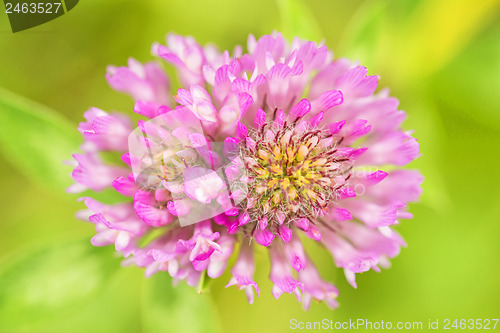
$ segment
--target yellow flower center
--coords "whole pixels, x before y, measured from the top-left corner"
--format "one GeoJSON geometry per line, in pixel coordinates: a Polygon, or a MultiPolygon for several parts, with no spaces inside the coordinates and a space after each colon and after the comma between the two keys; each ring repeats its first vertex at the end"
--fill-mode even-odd
{"type": "Polygon", "coordinates": [[[284,216],[287,221],[295,219],[317,216],[324,213],[334,198],[335,190],[342,187],[349,175],[351,163],[348,158],[344,158],[336,148],[336,142],[329,136],[327,132],[316,129],[305,130],[289,126],[284,127],[266,124],[259,132],[249,134],[256,145],[243,145],[239,151],[244,162],[249,181],[246,201],[242,202],[241,206],[255,218],[267,217],[270,222],[284,223],[277,217],[284,216]]]}

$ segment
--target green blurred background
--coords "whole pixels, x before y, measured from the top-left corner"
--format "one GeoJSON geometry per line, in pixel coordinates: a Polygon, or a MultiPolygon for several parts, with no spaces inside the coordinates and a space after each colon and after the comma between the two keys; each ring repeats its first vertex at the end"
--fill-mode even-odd
{"type": "Polygon", "coordinates": [[[500,314],[500,180],[499,174],[500,116],[500,1],[436,0],[336,1],[236,0],[145,1],[81,1],[71,12],[42,26],[12,35],[6,14],[0,12],[0,86],[56,111],[52,111],[0,90],[0,208],[0,332],[285,332],[292,318],[302,321],[365,319],[373,321],[420,321],[452,319],[498,318],[500,314]],[[408,113],[405,129],[414,129],[424,155],[408,167],[420,169],[426,177],[420,202],[409,207],[416,217],[396,227],[409,244],[388,270],[358,274],[358,290],[351,288],[326,254],[315,250],[314,256],[325,278],[333,280],[340,290],[340,308],[332,312],[323,304],[313,303],[309,312],[305,312],[291,294],[275,300],[270,293],[267,257],[264,252],[258,254],[257,282],[262,286],[261,296],[250,306],[242,292],[233,287],[225,289],[229,274],[213,281],[210,290],[200,295],[183,285],[173,290],[165,273],[146,280],[141,269],[133,267],[122,268],[112,248],[92,248],[88,240],[94,233],[93,226],[76,220],[73,213],[84,206],[64,191],[70,168],[59,163],[81,143],[75,127],[88,107],[131,112],[133,100],[110,89],[103,77],[107,64],[124,65],[130,56],[142,61],[151,60],[150,47],[154,41],[163,42],[168,31],[194,36],[201,43],[214,42],[223,49],[232,49],[235,44],[245,45],[248,33],[258,36],[276,30],[324,41],[336,56],[358,60],[381,79],[379,87],[391,87],[391,94],[401,100],[400,108],[408,113]]]}

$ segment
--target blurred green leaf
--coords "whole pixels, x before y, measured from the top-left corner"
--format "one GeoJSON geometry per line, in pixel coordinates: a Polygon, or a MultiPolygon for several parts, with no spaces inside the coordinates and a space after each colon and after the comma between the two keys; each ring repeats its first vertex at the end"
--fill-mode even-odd
{"type": "Polygon", "coordinates": [[[78,308],[78,312],[71,316],[62,318],[42,327],[36,327],[36,333],[110,333],[133,332],[141,332],[140,307],[140,302],[142,282],[145,280],[143,271],[134,267],[119,269],[117,273],[112,276],[107,283],[105,288],[95,296],[89,304],[84,307],[78,308]]]}
{"type": "Polygon", "coordinates": [[[353,18],[347,28],[342,41],[341,49],[345,55],[354,60],[359,60],[369,68],[393,77],[405,77],[407,82],[412,82],[433,74],[448,64],[491,22],[495,19],[494,11],[500,4],[499,0],[486,0],[471,8],[469,0],[425,0],[412,2],[408,1],[388,0],[374,0],[366,3],[353,18]]]}
{"type": "Polygon", "coordinates": [[[31,328],[56,322],[81,310],[85,305],[89,304],[106,283],[113,273],[120,267],[118,261],[113,258],[108,248],[97,248],[92,246],[85,240],[47,248],[35,251],[31,253],[0,271],[0,331],[31,328]]]}
{"type": "Polygon", "coordinates": [[[58,114],[46,107],[38,104],[27,99],[0,88],[0,143],[5,156],[17,167],[34,180],[45,184],[58,190],[62,190],[71,184],[71,179],[68,175],[70,168],[62,163],[71,158],[71,154],[77,151],[81,140],[75,126],[58,114]]]}
{"type": "Polygon", "coordinates": [[[315,18],[311,11],[302,0],[276,0],[281,14],[282,32],[287,38],[293,38],[297,36],[303,39],[311,40],[319,42],[323,37],[315,18]]]}
{"type": "MultiPolygon", "coordinates": [[[[472,124],[479,123],[488,128],[500,130],[500,108],[498,100],[500,93],[499,79],[500,75],[500,26],[498,23],[483,33],[446,67],[435,75],[428,87],[430,92],[434,92],[438,103],[443,107],[448,108],[453,112],[446,116],[455,118],[458,113],[473,121],[472,124]]],[[[480,135],[482,131],[476,129],[474,135],[480,135]]],[[[444,116],[444,111],[440,112],[444,116]]]]}
{"type": "Polygon", "coordinates": [[[349,23],[344,34],[339,48],[342,55],[354,60],[360,60],[361,64],[369,68],[373,68],[380,53],[382,38],[386,38],[389,36],[383,33],[384,29],[387,24],[386,18],[387,16],[386,12],[388,3],[383,1],[374,1],[361,7],[353,18],[349,23]]]}
{"type": "Polygon", "coordinates": [[[207,294],[198,294],[195,289],[190,287],[184,282],[176,286],[172,286],[172,280],[167,273],[160,272],[148,280],[146,284],[143,305],[143,332],[150,333],[178,333],[176,332],[190,333],[205,332],[203,333],[220,332],[220,327],[218,323],[218,317],[215,308],[207,294]]]}
{"type": "Polygon", "coordinates": [[[411,76],[424,76],[432,74],[446,65],[456,57],[474,38],[480,32],[492,21],[496,20],[496,15],[500,2],[496,0],[485,0],[476,2],[472,6],[470,0],[423,0],[407,19],[402,29],[403,33],[398,44],[400,58],[406,56],[405,62],[414,65],[407,68],[411,76]]]}

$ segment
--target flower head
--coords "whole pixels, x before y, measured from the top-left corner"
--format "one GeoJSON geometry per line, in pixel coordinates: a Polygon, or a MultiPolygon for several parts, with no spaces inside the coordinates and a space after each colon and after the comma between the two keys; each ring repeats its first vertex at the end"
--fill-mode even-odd
{"type": "Polygon", "coordinates": [[[356,288],[355,274],[388,266],[388,259],[397,255],[404,241],[392,228],[399,220],[413,217],[406,211],[407,203],[418,200],[423,177],[416,171],[397,169],[419,156],[419,145],[410,133],[400,129],[406,113],[397,109],[398,101],[385,90],[375,93],[379,77],[367,75],[367,69],[344,59],[335,60],[326,46],[295,39],[289,45],[278,32],[257,39],[250,35],[247,54],[238,46],[233,53],[219,51],[213,46],[202,47],[191,37],[168,35],[166,46],[155,44],[152,53],[172,64],[178,71],[182,87],[174,93],[161,66],[155,62],[142,64],[131,58],[128,67],[108,67],[107,80],[115,90],[129,94],[135,100],[134,111],[143,117],[133,131],[129,117],[118,113],[113,114],[94,108],[84,114],[87,121],[80,124],[79,129],[84,136],[83,153],[75,155],[74,184],[68,190],[75,193],[87,189],[99,191],[111,186],[124,197],[124,202],[113,205],[100,203],[90,198],[83,199],[88,209],[77,214],[96,224],[97,235],[91,240],[96,247],[111,244],[126,257],[125,263],[145,267],[148,276],[159,271],[168,271],[175,281],[183,280],[195,287],[204,273],[216,279],[227,269],[229,257],[237,255],[228,286],[235,285],[244,290],[251,304],[260,290],[253,276],[255,270],[254,251],[257,246],[267,248],[271,262],[270,280],[274,283],[272,294],[277,298],[283,293],[294,293],[307,309],[312,299],[324,301],[332,308],[336,307],[338,291],[334,285],[322,278],[301,244],[306,236],[330,252],[336,266],[344,269],[347,280],[356,288]],[[106,163],[101,155],[109,150],[122,154],[122,164],[106,163]]]}

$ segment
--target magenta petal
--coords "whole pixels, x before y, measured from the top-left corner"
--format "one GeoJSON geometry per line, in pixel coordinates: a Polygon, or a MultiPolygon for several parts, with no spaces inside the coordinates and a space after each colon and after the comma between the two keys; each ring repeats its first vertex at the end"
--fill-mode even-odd
{"type": "Polygon", "coordinates": [[[318,271],[312,262],[309,259],[304,269],[298,273],[298,280],[303,283],[302,289],[304,293],[303,304],[304,308],[308,310],[311,299],[311,297],[319,301],[323,300],[332,308],[336,308],[338,305],[335,299],[338,295],[338,291],[336,287],[332,284],[325,281],[321,278],[318,271]]]}
{"type": "Polygon", "coordinates": [[[329,129],[331,134],[335,134],[339,133],[343,126],[345,125],[346,121],[344,120],[342,121],[338,121],[340,122],[333,123],[329,125],[329,129]]]}
{"type": "Polygon", "coordinates": [[[303,270],[306,264],[306,259],[304,249],[299,237],[295,233],[291,237],[290,242],[284,244],[284,248],[285,254],[288,259],[291,266],[297,271],[303,270]]]}
{"type": "Polygon", "coordinates": [[[257,111],[257,112],[254,119],[254,124],[255,128],[259,129],[262,127],[266,120],[266,116],[265,112],[261,109],[259,108],[257,111]]]}
{"type": "Polygon", "coordinates": [[[255,239],[257,243],[263,246],[268,246],[271,244],[275,237],[275,235],[267,229],[263,230],[259,229],[255,231],[254,236],[255,239]]]}
{"type": "Polygon", "coordinates": [[[128,178],[120,177],[119,177],[112,182],[112,185],[115,189],[117,191],[121,194],[125,196],[134,196],[135,193],[138,189],[137,185],[136,185],[132,174],[127,177],[128,178]]]}
{"type": "Polygon", "coordinates": [[[259,219],[258,224],[259,228],[262,230],[266,229],[266,228],[268,224],[268,219],[267,217],[263,217],[259,219]]]}
{"type": "Polygon", "coordinates": [[[187,215],[190,211],[191,207],[187,201],[189,200],[173,200],[175,201],[171,201],[167,202],[167,208],[170,213],[175,216],[183,216],[187,215]]]}
{"type": "Polygon", "coordinates": [[[337,83],[340,89],[344,90],[350,95],[360,97],[367,96],[373,94],[377,86],[378,82],[378,76],[366,76],[367,72],[366,67],[362,66],[358,66],[351,69],[341,77],[339,79],[337,83]]]}
{"type": "Polygon", "coordinates": [[[319,112],[319,113],[309,120],[311,127],[315,127],[319,125],[319,123],[323,120],[324,114],[324,112],[323,111],[319,112]]]}
{"type": "Polygon", "coordinates": [[[190,91],[189,91],[185,89],[179,89],[177,90],[177,94],[178,95],[174,96],[175,101],[182,105],[187,106],[192,105],[193,103],[193,99],[190,91]]]}
{"type": "Polygon", "coordinates": [[[158,115],[158,111],[161,106],[160,104],[152,102],[144,101],[137,101],[134,106],[134,112],[139,113],[137,114],[143,115],[149,118],[153,118],[157,116],[158,115]]]}
{"type": "Polygon", "coordinates": [[[363,154],[369,149],[365,147],[363,148],[361,148],[353,150],[349,155],[352,160],[356,159],[363,154]]]}
{"type": "Polygon", "coordinates": [[[190,141],[193,147],[197,148],[198,147],[207,147],[208,145],[208,141],[204,135],[200,133],[191,133],[187,134],[187,137],[190,141]]]}
{"type": "Polygon", "coordinates": [[[378,183],[387,177],[388,173],[380,170],[377,171],[367,175],[366,178],[367,181],[371,184],[376,184],[378,183]]]}
{"type": "Polygon", "coordinates": [[[341,91],[337,90],[330,90],[332,91],[327,91],[320,95],[318,99],[317,99],[313,102],[313,106],[316,110],[317,112],[326,111],[327,111],[333,107],[339,105],[343,103],[343,95],[341,91]]]}
{"type": "Polygon", "coordinates": [[[271,269],[270,278],[274,283],[273,287],[272,292],[275,298],[279,298],[279,297],[283,292],[290,293],[297,291],[297,288],[302,288],[302,283],[294,279],[291,270],[290,266],[281,248],[277,247],[270,247],[271,265],[271,269]]]}
{"type": "Polygon", "coordinates": [[[256,142],[251,138],[250,137],[246,137],[246,147],[251,150],[254,150],[256,146],[256,142]]]}
{"type": "Polygon", "coordinates": [[[278,231],[279,230],[278,236],[286,243],[288,243],[290,240],[292,236],[292,230],[289,228],[284,224],[283,224],[279,227],[278,231]]]}
{"type": "Polygon", "coordinates": [[[93,236],[91,240],[91,244],[95,246],[106,246],[111,244],[114,243],[115,231],[111,230],[106,230],[108,231],[98,233],[97,235],[93,236]]]}
{"type": "Polygon", "coordinates": [[[371,126],[367,124],[367,120],[359,119],[354,122],[351,129],[350,135],[358,137],[365,135],[371,130],[371,126]]]}
{"type": "Polygon", "coordinates": [[[250,215],[246,212],[238,216],[238,225],[241,226],[247,224],[250,220],[250,215]]]}
{"type": "Polygon", "coordinates": [[[315,225],[309,224],[309,227],[307,232],[306,233],[307,236],[317,241],[321,241],[322,238],[321,233],[315,225]]]}
{"type": "Polygon", "coordinates": [[[239,139],[243,139],[247,137],[248,135],[248,131],[247,127],[240,122],[238,122],[237,127],[237,136],[239,139]]]}
{"type": "Polygon", "coordinates": [[[132,165],[131,160],[130,153],[126,153],[121,156],[122,161],[128,165],[129,166],[131,166],[132,165]]]}
{"type": "Polygon", "coordinates": [[[172,259],[176,256],[176,253],[169,253],[169,252],[156,249],[152,249],[148,251],[148,255],[152,256],[153,257],[155,261],[162,262],[166,262],[172,259]]]}
{"type": "Polygon", "coordinates": [[[331,214],[333,219],[337,221],[341,221],[352,220],[353,218],[349,210],[340,208],[335,208],[331,214]]]}
{"type": "Polygon", "coordinates": [[[132,239],[132,235],[130,233],[126,232],[119,232],[115,240],[115,250],[118,251],[126,251],[132,239]]]}
{"type": "Polygon", "coordinates": [[[302,218],[298,220],[295,220],[294,222],[297,226],[298,227],[305,231],[308,231],[309,227],[309,220],[306,218],[302,218]]]}
{"type": "Polygon", "coordinates": [[[231,160],[238,156],[238,146],[239,140],[236,138],[231,137],[227,137],[224,141],[223,148],[223,152],[224,156],[225,156],[231,160]]]}
{"type": "Polygon", "coordinates": [[[172,215],[165,209],[160,209],[137,201],[134,205],[135,210],[138,216],[147,224],[153,226],[160,226],[168,224],[172,221],[172,215]]]}
{"type": "Polygon", "coordinates": [[[276,124],[280,126],[283,126],[286,118],[285,113],[284,114],[283,110],[279,110],[276,116],[275,123],[276,124]]]}
{"type": "Polygon", "coordinates": [[[301,101],[291,108],[289,112],[289,116],[293,119],[298,118],[300,118],[307,114],[311,109],[311,103],[306,99],[302,99],[301,101]]]}
{"type": "Polygon", "coordinates": [[[301,283],[293,278],[293,277],[289,276],[279,280],[276,280],[275,285],[275,287],[279,288],[279,290],[275,290],[273,287],[273,294],[276,299],[280,298],[279,297],[283,292],[290,293],[294,292],[296,289],[301,287],[303,283],[301,283]]]}
{"type": "Polygon", "coordinates": [[[241,168],[235,165],[230,165],[224,170],[227,178],[231,181],[234,181],[243,174],[241,168]]]}
{"type": "Polygon", "coordinates": [[[189,197],[202,203],[208,204],[219,195],[219,191],[224,188],[224,181],[219,177],[215,171],[198,167],[188,167],[184,173],[184,185],[183,187],[185,192],[189,197]]]}
{"type": "Polygon", "coordinates": [[[343,199],[356,197],[356,193],[355,193],[354,189],[345,187],[336,191],[336,195],[339,200],[343,199]]]}

